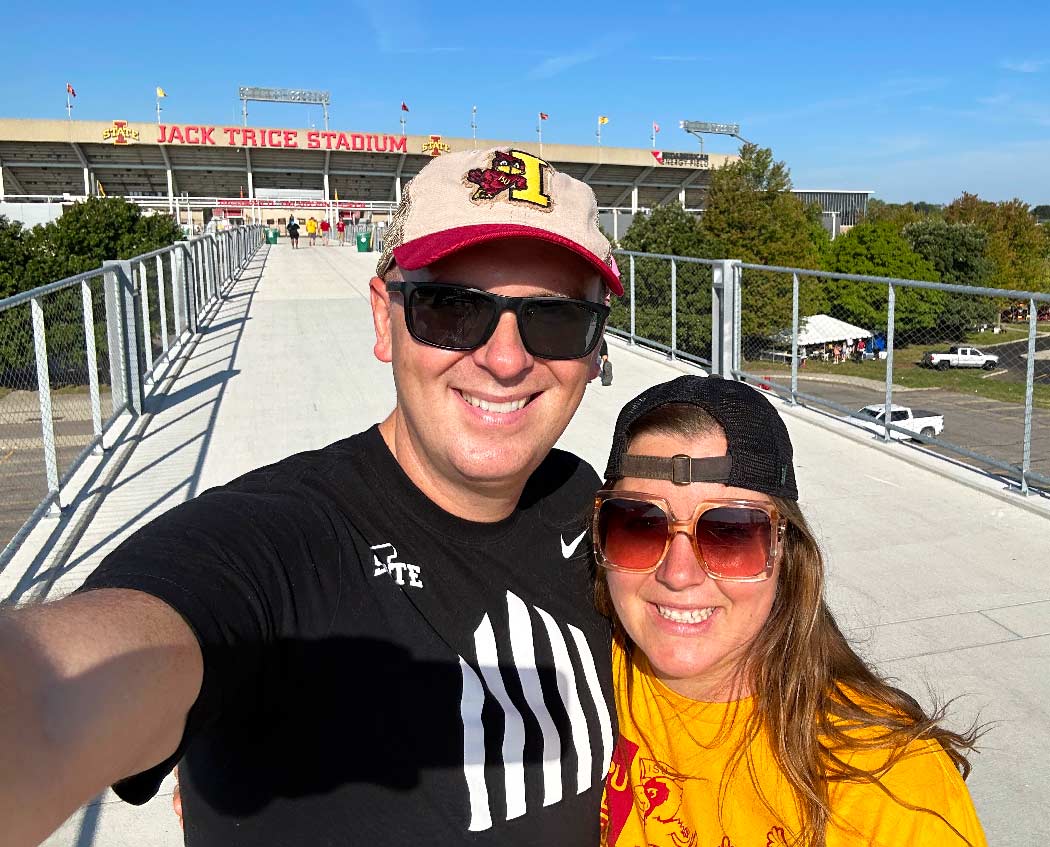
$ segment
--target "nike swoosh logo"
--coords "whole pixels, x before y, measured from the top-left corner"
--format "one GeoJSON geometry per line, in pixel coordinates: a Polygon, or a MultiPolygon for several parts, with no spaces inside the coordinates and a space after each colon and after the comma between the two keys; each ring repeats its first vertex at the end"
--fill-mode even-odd
{"type": "Polygon", "coordinates": [[[583,532],[567,545],[563,537],[560,539],[563,558],[568,559],[572,557],[576,549],[586,534],[586,529],[583,532]]]}

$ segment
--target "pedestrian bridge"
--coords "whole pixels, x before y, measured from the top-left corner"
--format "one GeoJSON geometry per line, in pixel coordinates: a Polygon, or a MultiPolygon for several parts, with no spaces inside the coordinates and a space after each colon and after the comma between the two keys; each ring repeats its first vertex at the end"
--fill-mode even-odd
{"type": "MultiPolygon", "coordinates": [[[[1050,820],[1038,814],[1050,791],[1050,567],[1050,500],[1007,492],[1000,483],[909,445],[883,443],[831,417],[775,399],[794,438],[801,502],[827,550],[830,604],[864,656],[925,703],[958,697],[948,711],[958,727],[978,718],[990,724],[969,783],[991,844],[1035,843],[1050,835],[1050,820]]],[[[0,597],[14,603],[59,597],[76,588],[109,551],[136,528],[175,505],[250,469],[364,429],[389,413],[395,399],[390,370],[373,357],[368,288],[375,256],[336,246],[293,250],[283,243],[261,247],[198,325],[174,364],[156,382],[105,457],[89,457],[75,477],[82,489],[60,518],[44,517],[0,574],[0,597]]],[[[603,470],[615,417],[622,404],[645,387],[694,367],[610,339],[616,379],[610,388],[593,382],[560,444],[603,470]]],[[[170,778],[159,796],[141,809],[125,805],[108,792],[75,814],[46,844],[56,847],[173,847],[183,842],[170,806],[170,778]]]]}

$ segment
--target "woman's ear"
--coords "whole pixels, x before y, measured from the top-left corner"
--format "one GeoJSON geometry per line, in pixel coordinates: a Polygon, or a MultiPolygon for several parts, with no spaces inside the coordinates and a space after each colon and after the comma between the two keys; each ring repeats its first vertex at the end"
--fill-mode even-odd
{"type": "Polygon", "coordinates": [[[392,332],[390,302],[390,295],[386,288],[386,283],[380,277],[373,277],[370,282],[370,296],[376,340],[374,347],[374,355],[381,362],[388,363],[392,362],[392,332]]]}

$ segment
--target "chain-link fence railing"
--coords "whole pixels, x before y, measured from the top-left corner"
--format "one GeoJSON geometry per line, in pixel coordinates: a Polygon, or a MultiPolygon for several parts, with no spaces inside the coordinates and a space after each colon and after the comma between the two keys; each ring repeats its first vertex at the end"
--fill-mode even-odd
{"type": "Polygon", "coordinates": [[[262,227],[249,226],[204,236],[125,261],[106,262],[101,269],[74,276],[0,301],[0,535],[7,544],[0,556],[1,570],[38,517],[64,505],[61,490],[87,456],[103,447],[103,436],[124,411],[138,414],[154,380],[178,353],[206,309],[240,273],[264,240],[262,227]]]}
{"type": "Polygon", "coordinates": [[[730,260],[706,260],[617,250],[626,295],[613,303],[609,330],[635,343],[704,365],[716,373],[762,384],[796,403],[818,406],[886,440],[910,441],[1004,479],[1025,493],[1034,488],[1050,494],[1050,294],[974,287],[756,265],[730,260]]]}

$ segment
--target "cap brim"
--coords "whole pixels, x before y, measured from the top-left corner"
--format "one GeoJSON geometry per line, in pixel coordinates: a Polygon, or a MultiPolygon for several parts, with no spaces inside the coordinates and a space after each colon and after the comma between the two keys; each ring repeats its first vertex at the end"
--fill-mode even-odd
{"type": "Polygon", "coordinates": [[[524,238],[540,240],[560,246],[576,254],[593,266],[609,289],[618,296],[623,295],[623,285],[617,273],[596,255],[572,240],[546,230],[515,224],[485,224],[453,228],[418,238],[394,248],[393,255],[398,266],[410,270],[415,270],[431,264],[454,253],[471,246],[508,238],[524,238]]]}

